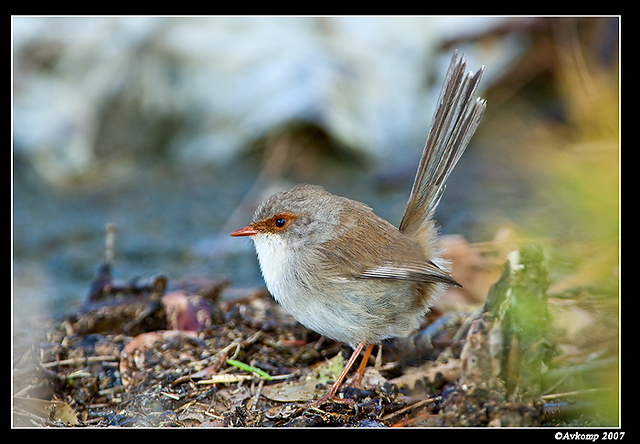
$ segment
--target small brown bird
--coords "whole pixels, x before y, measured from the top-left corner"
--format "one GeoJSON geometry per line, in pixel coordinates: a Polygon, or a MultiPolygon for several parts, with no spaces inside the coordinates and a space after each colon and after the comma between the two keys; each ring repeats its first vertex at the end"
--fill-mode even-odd
{"type": "Polygon", "coordinates": [[[348,344],[354,351],[341,374],[320,402],[333,397],[360,352],[368,345],[353,382],[359,382],[374,343],[393,337],[404,337],[419,326],[419,320],[449,286],[459,285],[448,273],[437,244],[437,230],[433,216],[444,190],[446,180],[462,154],[480,121],[485,109],[485,101],[474,98],[483,69],[465,75],[466,61],[455,52],[452,58],[444,83],[404,216],[398,229],[378,216],[365,204],[329,193],[319,186],[303,184],[270,197],[258,206],[250,224],[233,232],[230,236],[250,236],[254,242],[263,277],[271,294],[295,319],[308,328],[329,338],[348,344]]]}

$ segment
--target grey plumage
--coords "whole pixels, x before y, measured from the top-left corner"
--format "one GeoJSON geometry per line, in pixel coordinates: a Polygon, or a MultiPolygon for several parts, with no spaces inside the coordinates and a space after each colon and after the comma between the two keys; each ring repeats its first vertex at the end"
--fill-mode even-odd
{"type": "Polygon", "coordinates": [[[462,58],[458,60],[457,50],[451,60],[439,98],[431,126],[404,215],[399,228],[403,233],[415,238],[423,225],[429,222],[444,192],[446,180],[464,152],[483,115],[486,105],[484,100],[474,98],[484,67],[480,68],[475,74],[470,72],[465,75],[466,61],[462,58]]]}
{"type": "Polygon", "coordinates": [[[466,64],[455,52],[449,67],[403,219],[398,229],[377,215],[365,204],[332,194],[318,186],[304,184],[271,196],[258,207],[250,225],[234,232],[233,236],[252,236],[265,282],[273,297],[302,324],[319,333],[355,347],[360,344],[377,342],[390,337],[407,335],[418,326],[418,320],[450,285],[459,285],[448,273],[437,247],[437,234],[433,214],[444,190],[446,180],[462,154],[479,123],[485,108],[485,102],[474,98],[482,72],[465,74],[466,64]]]}

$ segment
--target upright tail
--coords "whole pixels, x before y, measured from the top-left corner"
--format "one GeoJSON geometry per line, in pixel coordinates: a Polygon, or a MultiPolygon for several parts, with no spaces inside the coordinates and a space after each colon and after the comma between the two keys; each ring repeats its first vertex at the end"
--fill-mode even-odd
{"type": "Polygon", "coordinates": [[[405,212],[399,228],[403,233],[415,238],[425,225],[433,223],[431,219],[445,189],[445,182],[465,150],[481,119],[486,106],[484,100],[474,98],[484,67],[480,68],[476,73],[470,72],[465,75],[466,63],[463,56],[459,61],[457,50],[453,55],[439,98],[429,133],[405,212]]]}

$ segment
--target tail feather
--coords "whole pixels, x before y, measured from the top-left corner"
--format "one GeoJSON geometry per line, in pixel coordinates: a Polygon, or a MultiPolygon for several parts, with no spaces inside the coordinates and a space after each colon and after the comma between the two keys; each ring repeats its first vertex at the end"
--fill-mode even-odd
{"type": "Polygon", "coordinates": [[[426,143],[405,212],[399,228],[404,234],[416,233],[423,224],[431,219],[445,189],[445,182],[465,150],[481,119],[485,109],[485,100],[474,99],[484,68],[483,66],[475,73],[470,72],[465,75],[466,62],[463,56],[459,61],[457,50],[453,56],[442,88],[426,143]]]}

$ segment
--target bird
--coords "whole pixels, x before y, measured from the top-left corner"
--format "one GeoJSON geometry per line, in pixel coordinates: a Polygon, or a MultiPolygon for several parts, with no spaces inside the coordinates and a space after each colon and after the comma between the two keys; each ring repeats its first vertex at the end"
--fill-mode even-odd
{"type": "Polygon", "coordinates": [[[235,237],[249,236],[253,241],[262,275],[268,290],[275,300],[301,324],[325,337],[347,344],[354,351],[327,393],[315,402],[319,404],[334,398],[347,374],[361,352],[366,351],[351,384],[359,384],[374,344],[393,337],[406,337],[419,326],[420,319],[449,287],[461,285],[451,277],[437,241],[438,229],[434,214],[444,192],[447,179],[463,153],[480,122],[486,108],[486,101],[475,97],[485,66],[474,72],[466,72],[466,60],[455,51],[448,68],[403,217],[397,227],[375,214],[368,205],[348,198],[332,194],[319,185],[299,184],[289,190],[276,193],[258,205],[249,224],[229,234],[235,237]]]}

